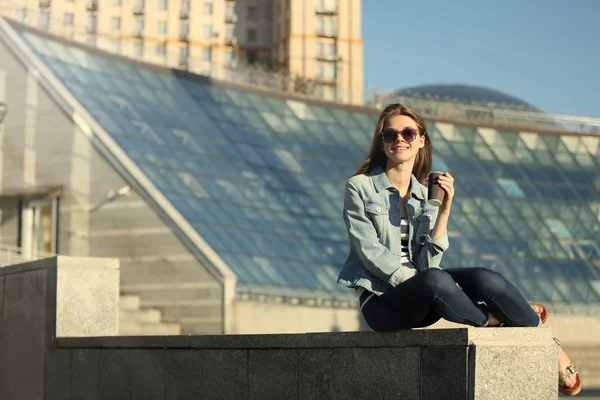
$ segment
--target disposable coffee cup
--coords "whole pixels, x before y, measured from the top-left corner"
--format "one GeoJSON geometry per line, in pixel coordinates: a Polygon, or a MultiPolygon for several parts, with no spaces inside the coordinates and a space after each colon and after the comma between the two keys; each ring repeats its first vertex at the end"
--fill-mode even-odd
{"type": "Polygon", "coordinates": [[[438,181],[438,177],[444,174],[444,172],[436,171],[431,171],[428,176],[428,197],[427,201],[430,206],[439,207],[442,203],[445,196],[445,192],[443,188],[439,185],[438,181]]]}

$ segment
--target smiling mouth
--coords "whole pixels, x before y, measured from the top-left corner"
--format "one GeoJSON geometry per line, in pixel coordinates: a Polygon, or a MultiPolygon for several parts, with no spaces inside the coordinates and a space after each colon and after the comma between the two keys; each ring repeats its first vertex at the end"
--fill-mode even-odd
{"type": "Polygon", "coordinates": [[[393,146],[392,151],[405,151],[409,149],[408,147],[394,147],[393,146]]]}

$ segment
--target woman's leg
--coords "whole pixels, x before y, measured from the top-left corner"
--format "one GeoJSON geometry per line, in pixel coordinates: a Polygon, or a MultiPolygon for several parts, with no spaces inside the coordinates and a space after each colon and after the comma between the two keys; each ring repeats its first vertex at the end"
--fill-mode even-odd
{"type": "Polygon", "coordinates": [[[444,271],[436,268],[432,268],[418,274],[378,297],[372,297],[363,308],[363,314],[370,327],[377,331],[388,331],[402,329],[410,329],[422,326],[425,322],[429,323],[432,319],[431,312],[444,319],[465,325],[480,326],[486,324],[488,317],[487,313],[480,307],[473,303],[469,297],[458,288],[451,276],[444,271]]]}
{"type": "Polygon", "coordinates": [[[528,303],[516,286],[515,286],[502,275],[495,271],[484,268],[458,268],[445,270],[455,281],[461,285],[465,294],[474,302],[485,302],[489,311],[507,326],[514,327],[535,327],[541,325],[540,318],[528,303]]]}

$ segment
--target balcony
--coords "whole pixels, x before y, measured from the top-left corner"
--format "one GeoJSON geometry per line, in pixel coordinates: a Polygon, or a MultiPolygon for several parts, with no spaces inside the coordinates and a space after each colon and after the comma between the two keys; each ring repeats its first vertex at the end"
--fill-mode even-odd
{"type": "Polygon", "coordinates": [[[51,6],[51,0],[39,0],[39,7],[42,8],[47,8],[51,6]]]}
{"type": "Polygon", "coordinates": [[[225,20],[225,22],[229,24],[233,24],[237,23],[238,17],[237,19],[237,15],[226,15],[225,20]]]}
{"type": "Polygon", "coordinates": [[[94,12],[98,11],[98,0],[88,0],[86,6],[87,11],[94,12]]]}
{"type": "Polygon", "coordinates": [[[145,15],[144,14],[145,10],[143,9],[145,8],[143,3],[136,3],[133,8],[133,14],[137,16],[145,15]]]}
{"type": "Polygon", "coordinates": [[[321,7],[317,6],[316,11],[315,9],[316,14],[323,15],[327,15],[332,16],[337,15],[337,11],[335,8],[331,8],[321,7]]]}
{"type": "Polygon", "coordinates": [[[189,58],[186,56],[180,56],[179,59],[179,67],[186,70],[189,68],[189,58]]]}
{"type": "Polygon", "coordinates": [[[182,42],[189,42],[189,30],[187,29],[183,30],[181,30],[179,34],[179,40],[182,42]]]}
{"type": "Polygon", "coordinates": [[[237,46],[238,43],[237,38],[238,37],[229,37],[231,38],[226,38],[226,42],[225,40],[227,46],[237,46]]]}
{"type": "Polygon", "coordinates": [[[179,18],[183,20],[185,20],[189,19],[190,15],[190,13],[189,9],[181,9],[180,11],[179,18]]]}
{"type": "Polygon", "coordinates": [[[322,54],[324,55],[317,55],[316,59],[319,61],[328,62],[333,62],[338,63],[336,62],[341,62],[341,57],[337,55],[326,55],[322,54]]]}
{"type": "Polygon", "coordinates": [[[337,85],[337,81],[336,77],[332,77],[320,76],[321,77],[317,77],[314,79],[315,83],[326,86],[333,86],[337,85]]]}
{"type": "Polygon", "coordinates": [[[337,30],[318,30],[316,34],[318,37],[327,38],[337,38],[338,36],[337,30]]]}

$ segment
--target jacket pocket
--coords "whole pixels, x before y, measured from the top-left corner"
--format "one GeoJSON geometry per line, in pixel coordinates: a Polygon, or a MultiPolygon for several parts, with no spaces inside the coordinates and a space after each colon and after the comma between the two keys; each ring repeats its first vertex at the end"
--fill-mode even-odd
{"type": "Polygon", "coordinates": [[[365,204],[365,210],[366,214],[371,220],[377,232],[379,239],[380,243],[384,244],[386,240],[387,232],[387,226],[389,222],[388,212],[390,208],[383,204],[370,202],[370,203],[365,204]]]}

